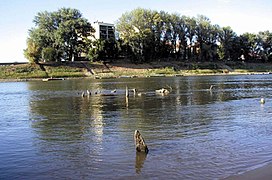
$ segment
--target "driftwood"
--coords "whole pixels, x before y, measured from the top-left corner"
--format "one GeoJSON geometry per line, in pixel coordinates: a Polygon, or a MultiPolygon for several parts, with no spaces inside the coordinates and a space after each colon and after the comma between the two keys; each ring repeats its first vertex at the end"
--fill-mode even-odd
{"type": "Polygon", "coordinates": [[[98,96],[116,96],[116,94],[98,94],[98,96]]]}
{"type": "Polygon", "coordinates": [[[172,93],[172,89],[173,90],[171,86],[167,85],[167,86],[169,89],[169,90],[166,88],[162,88],[154,91],[158,94],[165,95],[168,95],[171,91],[172,93]]]}
{"type": "Polygon", "coordinates": [[[81,95],[83,97],[87,96],[86,95],[84,91],[83,91],[81,95]]]}
{"type": "Polygon", "coordinates": [[[87,96],[88,97],[92,95],[90,94],[92,94],[90,90],[86,90],[86,93],[84,90],[81,94],[82,97],[86,97],[87,96]]]}
{"type": "Polygon", "coordinates": [[[164,88],[156,90],[155,91],[156,93],[161,94],[169,94],[169,90],[168,90],[164,88]]]}
{"type": "Polygon", "coordinates": [[[116,93],[118,91],[115,89],[110,92],[112,93],[116,93]]]}
{"type": "Polygon", "coordinates": [[[141,152],[148,153],[149,150],[148,149],[146,144],[145,143],[144,139],[138,130],[135,130],[134,137],[135,144],[136,150],[137,152],[141,152]]]}
{"type": "Polygon", "coordinates": [[[209,89],[211,92],[214,88],[214,85],[211,85],[209,89]]]}

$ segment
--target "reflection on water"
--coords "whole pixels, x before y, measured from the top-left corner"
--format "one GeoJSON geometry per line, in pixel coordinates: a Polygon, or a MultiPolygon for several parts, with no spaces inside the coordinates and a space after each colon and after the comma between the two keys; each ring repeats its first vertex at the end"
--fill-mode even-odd
{"type": "Polygon", "coordinates": [[[102,142],[103,138],[103,118],[102,114],[98,112],[94,112],[94,115],[95,119],[93,121],[93,126],[95,134],[96,134],[97,142],[102,142]]]}
{"type": "Polygon", "coordinates": [[[146,160],[147,154],[142,152],[136,152],[135,165],[135,169],[137,174],[140,174],[141,173],[141,169],[143,168],[145,160],[146,160]]]}
{"type": "Polygon", "coordinates": [[[0,125],[0,157],[1,161],[0,170],[0,179],[68,179],[127,179],[134,178],[147,179],[151,178],[162,179],[166,178],[175,179],[214,179],[223,178],[229,175],[245,171],[251,167],[271,160],[272,125],[270,119],[272,112],[271,105],[272,79],[269,74],[261,76],[214,76],[192,77],[152,78],[118,79],[96,80],[89,79],[41,82],[0,83],[0,110],[1,114],[0,125]],[[133,135],[136,128],[145,134],[145,139],[150,151],[148,155],[135,152],[133,135]],[[166,88],[171,86],[173,90],[169,95],[162,96],[155,93],[155,89],[166,88]],[[141,96],[131,94],[128,98],[125,97],[126,87],[138,89],[141,96]],[[94,93],[90,96],[81,98],[81,93],[87,89],[94,93]],[[263,106],[259,103],[261,96],[267,100],[263,106]],[[211,91],[210,85],[215,86],[211,91]]]}

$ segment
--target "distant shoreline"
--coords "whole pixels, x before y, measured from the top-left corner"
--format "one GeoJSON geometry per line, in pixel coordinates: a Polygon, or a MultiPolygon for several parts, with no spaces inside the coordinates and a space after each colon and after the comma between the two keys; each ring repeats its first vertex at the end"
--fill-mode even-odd
{"type": "Polygon", "coordinates": [[[63,78],[67,79],[76,78],[92,78],[96,79],[113,78],[124,78],[147,77],[166,77],[187,76],[220,75],[244,75],[267,74],[272,74],[272,63],[252,63],[234,62],[230,61],[226,62],[218,61],[220,62],[193,62],[173,61],[153,62],[149,63],[135,64],[128,62],[121,61],[105,62],[95,62],[91,63],[87,61],[80,61],[82,62],[44,63],[37,64],[19,63],[12,63],[0,66],[0,82],[15,81],[25,81],[40,80],[51,77],[56,78],[63,78]]]}

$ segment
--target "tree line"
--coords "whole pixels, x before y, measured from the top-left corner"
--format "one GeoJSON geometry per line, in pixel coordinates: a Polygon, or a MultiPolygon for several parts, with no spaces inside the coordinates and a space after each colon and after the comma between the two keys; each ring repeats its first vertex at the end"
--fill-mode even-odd
{"type": "Polygon", "coordinates": [[[240,60],[245,61],[256,61],[267,62],[272,61],[272,33],[268,31],[259,32],[258,34],[250,33],[245,33],[241,35],[237,35],[230,27],[221,27],[216,24],[212,24],[209,18],[203,15],[199,15],[196,17],[190,17],[174,13],[170,14],[164,11],[157,11],[148,9],[138,8],[123,14],[118,20],[116,24],[116,33],[117,35],[115,39],[95,39],[93,35],[95,31],[91,24],[82,15],[79,10],[68,8],[63,8],[53,12],[41,12],[36,15],[34,19],[35,27],[29,30],[29,36],[27,39],[27,47],[24,51],[25,56],[30,62],[49,61],[68,61],[79,60],[83,58],[91,61],[113,59],[123,57],[137,63],[156,61],[162,61],[172,59],[183,61],[187,60],[192,61],[240,60]]]}

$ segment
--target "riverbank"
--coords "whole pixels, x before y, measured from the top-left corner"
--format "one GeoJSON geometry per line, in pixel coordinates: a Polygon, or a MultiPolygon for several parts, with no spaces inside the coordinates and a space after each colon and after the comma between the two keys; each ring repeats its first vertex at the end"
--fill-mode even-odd
{"type": "Polygon", "coordinates": [[[271,180],[272,178],[272,163],[270,163],[268,164],[263,166],[252,170],[241,174],[228,177],[224,180],[258,180],[256,179],[265,180],[271,180]]]}
{"type": "Polygon", "coordinates": [[[0,78],[3,81],[13,81],[11,80],[19,81],[39,79],[51,77],[58,78],[82,78],[86,77],[95,78],[109,78],[132,77],[143,77],[178,76],[205,75],[217,75],[240,74],[268,74],[272,73],[272,63],[255,63],[233,62],[232,61],[224,62],[220,61],[216,62],[191,62],[171,61],[155,62],[139,64],[135,64],[128,62],[121,61],[107,62],[94,62],[92,63],[83,61],[81,62],[50,63],[30,64],[23,64],[0,66],[0,78]]]}

